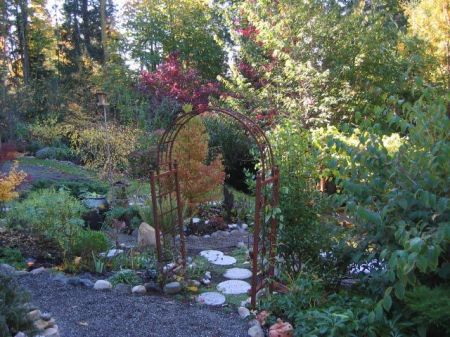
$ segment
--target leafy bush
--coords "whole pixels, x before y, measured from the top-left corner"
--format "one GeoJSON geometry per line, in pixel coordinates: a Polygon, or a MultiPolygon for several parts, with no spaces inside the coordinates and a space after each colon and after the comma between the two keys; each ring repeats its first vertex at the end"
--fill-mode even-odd
{"type": "Polygon", "coordinates": [[[6,275],[0,274],[0,335],[6,337],[11,337],[16,335],[20,331],[28,333],[33,332],[33,326],[31,321],[27,317],[27,310],[25,309],[25,305],[28,301],[28,295],[21,291],[14,280],[6,275]]]}
{"type": "MultiPolygon", "coordinates": [[[[369,261],[375,258],[379,261],[383,261],[384,268],[373,272],[364,280],[369,296],[378,299],[375,312],[380,320],[384,315],[401,313],[405,305],[405,294],[413,292],[421,285],[434,288],[446,283],[450,277],[448,259],[450,232],[449,222],[450,218],[449,196],[450,188],[450,141],[449,137],[450,121],[447,115],[447,106],[448,98],[439,94],[436,90],[425,90],[422,97],[414,104],[405,104],[401,107],[405,118],[400,118],[393,111],[389,115],[390,123],[407,135],[406,140],[394,155],[390,155],[381,137],[374,132],[360,136],[358,146],[349,146],[335,141],[336,151],[346,151],[351,159],[348,166],[341,167],[343,180],[341,184],[344,192],[343,199],[347,207],[347,213],[353,215],[355,223],[354,262],[369,261]]],[[[407,330],[407,334],[424,336],[433,323],[425,313],[418,311],[414,321],[423,323],[407,330]]]]}
{"type": "Polygon", "coordinates": [[[104,233],[99,231],[85,230],[81,230],[75,238],[71,248],[71,255],[78,256],[82,257],[82,262],[87,261],[89,265],[92,259],[92,254],[97,255],[98,253],[106,251],[109,247],[110,243],[107,237],[104,233]]]}
{"type": "Polygon", "coordinates": [[[111,278],[110,276],[109,280],[113,286],[114,286],[120,283],[132,285],[136,285],[141,283],[142,281],[133,270],[125,269],[115,273],[111,278]]]}
{"type": "Polygon", "coordinates": [[[416,287],[406,293],[405,298],[406,307],[412,312],[411,317],[412,321],[419,326],[428,326],[437,335],[441,329],[448,333],[450,330],[450,323],[448,319],[450,316],[450,303],[449,298],[450,290],[448,286],[440,286],[432,288],[425,286],[416,287]]]}
{"type": "Polygon", "coordinates": [[[38,142],[42,146],[59,146],[63,144],[64,134],[64,128],[62,124],[58,123],[57,119],[51,117],[41,122],[35,122],[34,124],[28,125],[29,137],[32,141],[38,142]]]}
{"type": "Polygon", "coordinates": [[[111,124],[106,128],[96,125],[71,134],[71,145],[84,163],[90,168],[99,170],[103,176],[107,176],[108,172],[115,174],[127,171],[129,163],[128,159],[130,154],[137,148],[137,141],[140,135],[141,131],[133,128],[111,124]]]}
{"type": "Polygon", "coordinates": [[[295,273],[301,270],[302,266],[305,262],[318,265],[323,263],[320,257],[321,251],[329,252],[332,248],[332,241],[331,236],[336,229],[320,222],[317,215],[321,208],[321,200],[315,185],[315,179],[318,175],[318,164],[316,158],[317,153],[310,145],[311,139],[307,131],[294,121],[285,121],[274,129],[270,134],[270,138],[277,164],[280,170],[280,209],[282,215],[278,251],[285,261],[284,267],[288,273],[295,273]]]}
{"type": "Polygon", "coordinates": [[[9,227],[29,229],[33,232],[47,236],[56,240],[63,249],[65,254],[69,254],[74,241],[79,233],[82,229],[83,221],[80,217],[86,210],[79,200],[70,195],[69,192],[62,190],[57,191],[52,189],[31,192],[24,201],[13,203],[11,211],[6,214],[9,227]]]}
{"type": "Polygon", "coordinates": [[[16,268],[21,269],[26,268],[25,260],[21,253],[18,249],[14,248],[4,247],[0,247],[0,264],[5,263],[13,266],[16,268]]]}
{"type": "Polygon", "coordinates": [[[283,317],[293,323],[295,328],[295,336],[319,337],[338,337],[357,336],[361,337],[392,336],[400,336],[397,322],[384,319],[376,321],[372,309],[376,303],[371,299],[344,291],[337,293],[329,293],[326,289],[326,283],[313,274],[303,272],[291,283],[288,294],[276,294],[269,297],[263,305],[272,312],[272,320],[276,317],[283,317]]]}
{"type": "Polygon", "coordinates": [[[128,228],[131,230],[138,227],[142,221],[141,214],[140,216],[139,207],[115,207],[108,211],[106,214],[105,222],[110,225],[114,219],[125,222],[128,228]]]}
{"type": "Polygon", "coordinates": [[[77,159],[75,152],[70,148],[66,146],[61,146],[59,147],[46,147],[41,149],[37,151],[36,152],[35,156],[39,159],[52,159],[59,160],[72,161],[76,161],[77,159]]]}

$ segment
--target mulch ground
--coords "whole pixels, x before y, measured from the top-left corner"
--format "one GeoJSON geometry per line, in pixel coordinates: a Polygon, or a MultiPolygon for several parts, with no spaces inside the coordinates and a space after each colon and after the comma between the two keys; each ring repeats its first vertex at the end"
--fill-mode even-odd
{"type": "Polygon", "coordinates": [[[42,266],[47,267],[52,267],[61,263],[62,261],[62,253],[56,242],[47,238],[40,236],[34,236],[24,231],[10,230],[5,230],[4,232],[0,232],[0,247],[18,248],[24,258],[31,258],[35,259],[34,268],[42,266]]]}

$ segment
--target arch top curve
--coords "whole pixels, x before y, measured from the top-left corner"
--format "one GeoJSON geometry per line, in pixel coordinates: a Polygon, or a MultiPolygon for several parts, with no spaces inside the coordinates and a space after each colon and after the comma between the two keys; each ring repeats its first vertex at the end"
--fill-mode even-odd
{"type": "Polygon", "coordinates": [[[261,163],[261,171],[262,177],[266,177],[271,174],[273,174],[273,170],[275,167],[275,163],[272,148],[266,135],[262,129],[257,123],[247,116],[239,112],[233,110],[215,107],[209,107],[205,111],[199,112],[198,111],[184,112],[179,113],[168,128],[164,132],[158,144],[157,161],[156,165],[158,169],[162,166],[173,162],[172,154],[175,141],[182,128],[193,118],[206,113],[210,113],[227,116],[235,120],[241,125],[243,129],[255,142],[259,150],[261,163]]]}

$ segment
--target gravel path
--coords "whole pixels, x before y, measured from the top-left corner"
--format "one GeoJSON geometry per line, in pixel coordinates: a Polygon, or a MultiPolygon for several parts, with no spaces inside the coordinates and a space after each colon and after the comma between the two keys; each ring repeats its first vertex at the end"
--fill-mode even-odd
{"type": "Polygon", "coordinates": [[[28,275],[20,277],[19,281],[31,294],[33,303],[42,311],[48,311],[53,315],[59,327],[62,337],[223,337],[247,337],[247,325],[234,311],[230,313],[223,309],[207,307],[192,303],[183,303],[172,298],[159,296],[135,296],[109,291],[104,292],[86,288],[66,285],[53,281],[48,272],[36,275],[28,275]]]}

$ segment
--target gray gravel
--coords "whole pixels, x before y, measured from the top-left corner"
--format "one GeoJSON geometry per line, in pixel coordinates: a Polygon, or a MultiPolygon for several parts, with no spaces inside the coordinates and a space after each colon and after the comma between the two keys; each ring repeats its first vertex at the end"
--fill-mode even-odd
{"type": "Polygon", "coordinates": [[[61,337],[182,337],[247,337],[247,323],[241,320],[235,310],[226,310],[222,308],[212,308],[193,303],[184,303],[169,297],[155,296],[135,296],[109,291],[98,291],[91,289],[62,284],[51,279],[48,272],[36,275],[28,275],[20,277],[19,281],[31,294],[33,303],[42,311],[50,312],[56,320],[61,332],[61,337]]]}

